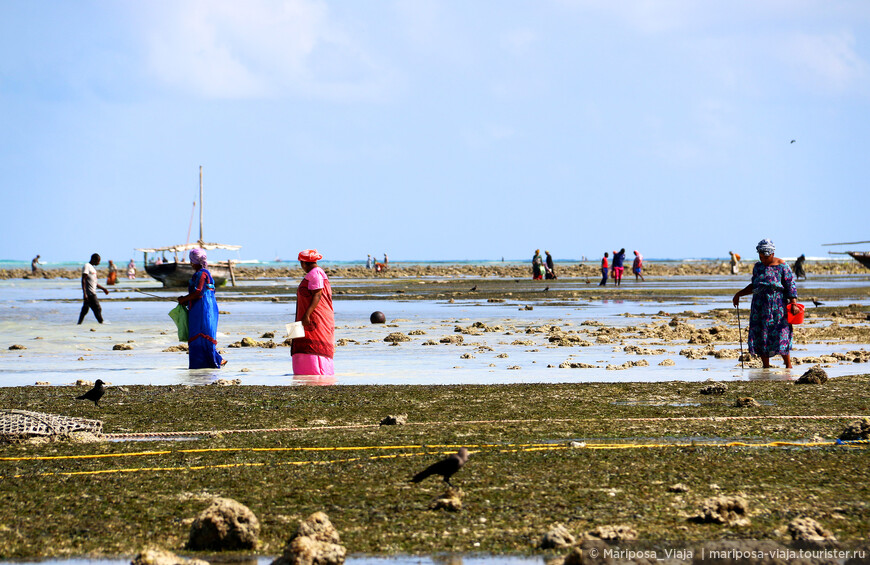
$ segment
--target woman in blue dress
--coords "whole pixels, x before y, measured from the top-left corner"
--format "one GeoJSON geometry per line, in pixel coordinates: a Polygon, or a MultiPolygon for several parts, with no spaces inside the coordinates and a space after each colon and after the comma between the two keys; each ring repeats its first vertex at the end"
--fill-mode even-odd
{"type": "Polygon", "coordinates": [[[748,340],[749,353],[760,355],[764,368],[770,368],[770,355],[781,355],[787,368],[792,368],[790,353],[792,345],[792,325],[788,323],[786,309],[797,301],[797,293],[794,275],[785,261],[774,256],[775,246],[771,240],[765,238],[756,247],[760,259],[753,268],[752,282],[733,296],[733,304],[737,308],[740,297],[752,294],[748,340]]]}
{"type": "Polygon", "coordinates": [[[219,312],[214,293],[214,281],[210,273],[207,269],[207,257],[204,249],[194,249],[189,252],[190,263],[196,270],[189,283],[187,295],[178,298],[179,303],[186,306],[189,312],[188,323],[189,369],[210,368],[221,368],[226,362],[218,353],[216,340],[219,312]]]}

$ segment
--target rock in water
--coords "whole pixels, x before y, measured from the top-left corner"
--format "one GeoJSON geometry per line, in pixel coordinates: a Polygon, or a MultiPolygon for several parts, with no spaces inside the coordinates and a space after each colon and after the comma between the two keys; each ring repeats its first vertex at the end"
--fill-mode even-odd
{"type": "Polygon", "coordinates": [[[826,372],[818,365],[811,368],[796,381],[796,384],[824,384],[828,379],[826,372]]]}
{"type": "Polygon", "coordinates": [[[870,439],[870,419],[866,418],[853,421],[847,426],[841,434],[838,439],[845,441],[864,440],[870,439]]]}
{"type": "Polygon", "coordinates": [[[734,407],[760,407],[761,405],[754,398],[750,397],[739,397],[735,402],[734,407]]]}
{"type": "Polygon", "coordinates": [[[227,550],[256,549],[260,528],[259,521],[252,511],[242,504],[232,499],[224,498],[216,498],[200,515],[195,518],[190,531],[187,548],[193,550],[227,550]]]}
{"type": "Polygon", "coordinates": [[[384,313],[380,311],[374,311],[370,316],[370,322],[373,324],[382,324],[386,322],[386,318],[384,313]]]}
{"type": "Polygon", "coordinates": [[[284,548],[282,556],[273,561],[271,565],[341,565],[345,562],[346,548],[340,544],[340,536],[324,512],[315,512],[302,522],[284,548]]]}

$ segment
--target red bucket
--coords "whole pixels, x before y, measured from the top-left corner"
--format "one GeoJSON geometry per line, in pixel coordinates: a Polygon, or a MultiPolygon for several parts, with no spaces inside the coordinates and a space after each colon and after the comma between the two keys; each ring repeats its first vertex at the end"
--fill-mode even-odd
{"type": "Polygon", "coordinates": [[[804,312],[805,308],[803,304],[795,303],[786,306],[787,316],[788,323],[793,325],[802,324],[804,320],[804,312]]]}

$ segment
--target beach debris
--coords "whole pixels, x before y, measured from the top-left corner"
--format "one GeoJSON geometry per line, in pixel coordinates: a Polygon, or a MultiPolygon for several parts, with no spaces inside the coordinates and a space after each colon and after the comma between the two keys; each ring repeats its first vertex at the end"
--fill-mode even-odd
{"type": "Polygon", "coordinates": [[[148,548],[136,555],[132,560],[130,565],[208,565],[209,562],[201,559],[187,559],[179,556],[167,550],[159,548],[148,548]]]}
{"type": "Polygon", "coordinates": [[[575,538],[569,531],[565,525],[561,523],[556,523],[551,525],[549,530],[542,535],[538,545],[538,549],[559,549],[573,546],[576,542],[575,538]]]}
{"type": "Polygon", "coordinates": [[[520,366],[514,365],[516,366],[510,366],[506,368],[509,370],[520,370],[521,368],[521,366],[520,366]]]}
{"type": "Polygon", "coordinates": [[[788,525],[788,530],[791,535],[793,540],[804,546],[818,547],[823,546],[831,542],[838,541],[831,531],[824,528],[820,523],[813,519],[808,517],[800,517],[791,521],[788,525]]]}
{"type": "Polygon", "coordinates": [[[559,368],[583,369],[592,368],[600,368],[596,365],[579,362],[573,362],[565,361],[559,365],[559,368]]]}
{"type": "Polygon", "coordinates": [[[567,445],[573,449],[577,449],[584,448],[586,447],[586,442],[574,441],[570,441],[567,445]]]}
{"type": "Polygon", "coordinates": [[[228,315],[232,313],[228,311],[227,311],[219,311],[219,314],[222,315],[228,315]]]}
{"type": "Polygon", "coordinates": [[[87,433],[98,435],[102,434],[103,422],[99,420],[95,420],[22,410],[8,409],[0,409],[0,443],[5,443],[29,439],[36,437],[50,438],[69,437],[74,434],[87,433]]]}
{"type": "Polygon", "coordinates": [[[415,329],[417,330],[412,330],[408,332],[408,335],[426,335],[426,333],[424,330],[420,329],[415,329]]]}
{"type": "Polygon", "coordinates": [[[240,372],[246,373],[251,372],[251,369],[249,368],[242,368],[241,370],[240,368],[240,372]]]}
{"type": "Polygon", "coordinates": [[[394,343],[405,342],[411,341],[411,338],[404,334],[400,332],[394,332],[389,334],[384,338],[384,342],[394,343]]]}
{"type": "Polygon", "coordinates": [[[75,386],[88,386],[92,387],[95,383],[92,381],[87,380],[83,379],[77,379],[75,386]]]}
{"type": "Polygon", "coordinates": [[[677,493],[685,493],[689,491],[689,488],[685,484],[681,483],[677,483],[668,487],[668,492],[677,493]]]}
{"type": "Polygon", "coordinates": [[[446,510],[452,512],[459,512],[462,508],[462,501],[461,499],[464,494],[462,490],[451,486],[442,494],[434,498],[429,505],[429,510],[446,510]]]}
{"type": "Polygon", "coordinates": [[[851,422],[837,438],[843,441],[865,440],[870,439],[870,419],[864,418],[851,422]]]}
{"type": "Polygon", "coordinates": [[[438,341],[443,344],[456,344],[458,345],[464,343],[464,337],[461,335],[451,335],[445,336],[438,341]]]}
{"type": "Polygon", "coordinates": [[[660,366],[674,366],[676,363],[672,359],[669,358],[665,359],[657,364],[660,366]]]}
{"type": "Polygon", "coordinates": [[[163,352],[188,352],[189,349],[188,344],[184,343],[173,345],[161,351],[163,352]]]}
{"type": "Polygon", "coordinates": [[[734,403],[734,407],[741,408],[756,408],[762,406],[752,397],[738,397],[734,403]]]}
{"type": "Polygon", "coordinates": [[[340,535],[324,512],[319,511],[312,514],[300,523],[296,531],[288,541],[283,550],[282,555],[272,562],[271,565],[339,565],[344,563],[347,549],[341,545],[340,535]]]}
{"type": "Polygon", "coordinates": [[[487,301],[489,303],[502,303],[506,302],[506,300],[502,298],[488,298],[487,301]]]}
{"type": "Polygon", "coordinates": [[[26,350],[27,348],[26,346],[19,344],[14,344],[10,346],[9,346],[8,350],[26,350]]]}
{"type": "Polygon", "coordinates": [[[623,348],[623,352],[639,355],[661,355],[666,353],[666,349],[653,349],[645,348],[634,345],[628,345],[623,348]]]}
{"type": "Polygon", "coordinates": [[[531,305],[526,305],[518,308],[518,310],[524,310],[529,311],[534,310],[534,307],[531,305]]]}
{"type": "Polygon", "coordinates": [[[469,353],[465,353],[460,356],[461,359],[474,359],[476,358],[473,354],[469,353]]]}
{"type": "Polygon", "coordinates": [[[718,359],[736,359],[740,357],[740,351],[736,349],[721,349],[714,352],[714,357],[718,359]]]}
{"type": "Polygon", "coordinates": [[[380,422],[380,426],[391,425],[403,425],[407,423],[407,414],[401,414],[395,416],[389,415],[383,418],[380,422]]]}
{"type": "Polygon", "coordinates": [[[726,383],[717,382],[703,387],[699,390],[699,394],[708,395],[720,395],[725,394],[728,388],[726,383]]]}
{"type": "Polygon", "coordinates": [[[585,533],[583,537],[586,540],[602,540],[610,542],[630,541],[637,540],[639,534],[631,526],[625,525],[603,525],[585,533]]]}
{"type": "Polygon", "coordinates": [[[731,526],[746,526],[750,524],[748,516],[748,503],[743,497],[737,496],[716,496],[705,499],[701,504],[701,508],[698,514],[689,518],[690,521],[701,523],[713,523],[731,526]]]}
{"type": "Polygon", "coordinates": [[[422,345],[427,346],[433,345],[437,345],[437,341],[436,343],[435,341],[430,339],[422,343],[422,345]]]}
{"type": "Polygon", "coordinates": [[[230,379],[220,378],[209,384],[216,386],[230,386],[241,385],[242,383],[241,379],[230,379]]]}
{"type": "Polygon", "coordinates": [[[370,322],[373,324],[382,324],[386,323],[386,317],[384,313],[380,311],[376,311],[370,314],[370,322]]]}
{"type": "Polygon", "coordinates": [[[629,361],[620,365],[615,365],[609,364],[606,366],[606,370],[623,370],[635,367],[640,367],[649,366],[649,362],[644,359],[634,361],[629,361]]]}
{"type": "Polygon", "coordinates": [[[36,386],[50,386],[51,384],[50,382],[46,381],[37,381],[33,384],[36,386]]]}
{"type": "Polygon", "coordinates": [[[265,332],[261,337],[261,339],[273,339],[275,336],[275,332],[271,331],[267,332],[265,332]]]}
{"type": "Polygon", "coordinates": [[[828,378],[827,373],[818,365],[812,367],[807,371],[797,380],[795,384],[823,384],[827,382],[828,378]]]}
{"type": "Polygon", "coordinates": [[[256,516],[249,508],[233,499],[219,497],[212,500],[211,504],[194,519],[190,531],[186,548],[192,550],[209,550],[213,551],[255,549],[257,545],[260,529],[259,521],[256,516]]]}
{"type": "Polygon", "coordinates": [[[119,351],[130,350],[134,349],[133,345],[129,343],[118,343],[120,344],[115,344],[112,349],[116,351],[119,351]]]}
{"type": "Polygon", "coordinates": [[[507,358],[510,356],[506,353],[500,353],[495,356],[497,358],[507,358]]]}

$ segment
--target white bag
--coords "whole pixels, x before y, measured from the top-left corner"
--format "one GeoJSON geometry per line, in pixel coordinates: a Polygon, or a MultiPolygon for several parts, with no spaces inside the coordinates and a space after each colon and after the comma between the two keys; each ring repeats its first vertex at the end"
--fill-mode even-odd
{"type": "Polygon", "coordinates": [[[285,326],[288,336],[291,339],[301,338],[305,336],[304,328],[301,321],[296,321],[298,322],[289,323],[285,326]]]}

